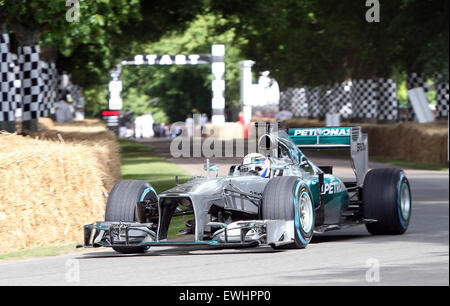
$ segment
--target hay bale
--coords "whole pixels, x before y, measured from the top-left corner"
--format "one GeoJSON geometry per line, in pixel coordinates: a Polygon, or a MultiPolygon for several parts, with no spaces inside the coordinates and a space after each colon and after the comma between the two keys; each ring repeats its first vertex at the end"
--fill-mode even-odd
{"type": "Polygon", "coordinates": [[[120,178],[120,163],[119,146],[113,134],[111,134],[99,121],[60,126],[45,123],[41,134],[26,137],[5,133],[0,133],[0,216],[0,253],[41,246],[60,245],[82,241],[82,225],[103,219],[107,193],[120,178]]]}

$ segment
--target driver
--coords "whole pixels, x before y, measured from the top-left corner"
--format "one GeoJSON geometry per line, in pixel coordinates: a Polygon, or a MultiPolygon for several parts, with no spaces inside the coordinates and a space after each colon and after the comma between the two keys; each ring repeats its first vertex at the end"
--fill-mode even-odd
{"type": "Polygon", "coordinates": [[[261,154],[257,153],[250,153],[244,157],[242,164],[241,169],[247,172],[256,174],[262,177],[266,178],[270,177],[270,160],[261,154]]]}

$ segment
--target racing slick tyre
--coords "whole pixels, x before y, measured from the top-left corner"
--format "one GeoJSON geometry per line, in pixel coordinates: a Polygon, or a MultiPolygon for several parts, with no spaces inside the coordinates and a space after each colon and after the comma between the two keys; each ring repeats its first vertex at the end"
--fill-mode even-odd
{"type": "Polygon", "coordinates": [[[262,198],[262,207],[261,211],[263,220],[294,220],[294,243],[282,246],[270,245],[274,249],[297,248],[305,248],[312,238],[314,230],[314,211],[311,193],[307,185],[297,177],[282,176],[273,178],[269,181],[264,190],[262,198]]]}
{"type": "Polygon", "coordinates": [[[363,185],[363,197],[362,212],[365,219],[372,219],[377,220],[377,222],[366,224],[367,230],[374,235],[392,235],[403,234],[407,229],[410,221],[412,206],[410,186],[405,174],[401,169],[395,168],[380,168],[369,171],[366,175],[363,185]]]}
{"type": "MultiPolygon", "coordinates": [[[[114,186],[109,195],[107,201],[105,215],[105,221],[111,221],[136,222],[136,208],[137,202],[148,199],[146,197],[156,197],[156,193],[149,183],[136,180],[124,180],[119,182],[114,186]]],[[[113,249],[117,252],[126,254],[141,253],[148,249],[149,247],[114,246],[113,249]]]]}

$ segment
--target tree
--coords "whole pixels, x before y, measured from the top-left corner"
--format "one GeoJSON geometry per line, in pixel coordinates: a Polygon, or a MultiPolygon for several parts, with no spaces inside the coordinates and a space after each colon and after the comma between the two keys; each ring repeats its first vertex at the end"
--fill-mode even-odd
{"type": "Polygon", "coordinates": [[[249,43],[242,52],[257,62],[256,68],[262,70],[270,70],[283,87],[294,86],[327,84],[342,81],[348,78],[362,78],[389,77],[399,67],[405,70],[416,70],[422,68],[431,72],[440,71],[448,76],[448,1],[430,0],[426,1],[414,0],[398,0],[380,1],[381,14],[379,23],[368,23],[365,17],[367,8],[364,1],[344,0],[249,0],[245,1],[233,0],[226,1],[210,0],[209,5],[211,11],[228,20],[227,25],[216,28],[223,31],[234,27],[238,34],[248,39],[249,43]]]}
{"type": "Polygon", "coordinates": [[[165,33],[183,29],[186,23],[197,15],[203,8],[203,2],[199,0],[189,0],[185,1],[177,0],[166,1],[148,0],[104,0],[100,1],[32,0],[9,0],[0,2],[0,6],[6,11],[8,22],[20,45],[34,45],[40,43],[45,60],[56,62],[59,70],[68,72],[73,82],[88,90],[87,103],[94,103],[92,98],[101,96],[109,79],[109,70],[119,62],[122,57],[130,56],[130,51],[141,43],[159,39],[165,33]],[[79,3],[79,21],[69,22],[66,17],[71,8],[65,5],[79,3]]]}

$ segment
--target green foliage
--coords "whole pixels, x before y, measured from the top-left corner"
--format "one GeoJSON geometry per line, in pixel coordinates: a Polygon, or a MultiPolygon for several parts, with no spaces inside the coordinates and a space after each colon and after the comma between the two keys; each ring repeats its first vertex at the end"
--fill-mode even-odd
{"type": "Polygon", "coordinates": [[[108,108],[108,94],[109,94],[107,86],[97,86],[99,87],[94,87],[86,89],[83,91],[85,99],[86,107],[86,113],[90,116],[94,117],[99,116],[101,111],[108,108]]]}
{"type": "MultiPolygon", "coordinates": [[[[380,0],[380,23],[368,23],[365,18],[367,8],[364,1],[344,0],[170,0],[100,0],[96,1],[80,0],[80,21],[71,23],[66,21],[66,0],[1,0],[0,5],[16,38],[23,43],[25,36],[38,32],[42,48],[56,50],[58,68],[71,73],[73,82],[84,87],[88,112],[94,115],[107,106],[109,71],[123,58],[130,58],[137,54],[209,54],[211,45],[215,43],[226,44],[226,96],[227,106],[239,104],[239,60],[251,59],[256,61],[256,71],[269,70],[281,87],[330,84],[353,78],[394,77],[399,85],[399,98],[402,103],[406,101],[404,78],[408,72],[424,72],[430,79],[436,71],[442,76],[441,82],[449,81],[449,1],[435,0],[380,0]]],[[[210,67],[171,67],[128,67],[123,70],[124,91],[123,95],[125,108],[139,114],[150,111],[161,121],[181,121],[193,108],[209,113],[211,108],[210,67]]]]}
{"type": "Polygon", "coordinates": [[[130,55],[131,46],[138,43],[158,40],[162,35],[172,31],[183,29],[185,23],[193,18],[202,10],[203,4],[201,0],[174,0],[168,1],[146,0],[107,0],[95,1],[79,0],[79,22],[69,22],[65,19],[70,6],[66,6],[66,0],[6,0],[3,5],[11,28],[18,32],[19,26],[24,32],[38,30],[40,35],[40,44],[45,48],[55,48],[59,56],[57,62],[59,68],[71,73],[73,82],[85,88],[103,85],[108,82],[110,69],[116,65],[121,57],[130,55]],[[190,5],[188,10],[185,5],[190,5]]]}
{"type": "Polygon", "coordinates": [[[175,186],[175,176],[179,176],[179,182],[183,183],[189,179],[191,175],[176,165],[156,155],[145,146],[134,141],[130,140],[120,139],[119,142],[121,149],[121,167],[122,179],[133,179],[146,181],[151,183],[155,190],[159,193],[175,186]]]}
{"type": "Polygon", "coordinates": [[[365,18],[366,10],[365,1],[343,0],[249,0],[245,1],[233,0],[225,1],[209,0],[210,10],[227,19],[227,24],[218,26],[219,31],[233,27],[240,36],[247,38],[249,42],[243,49],[244,55],[257,61],[257,68],[261,70],[270,70],[283,87],[293,86],[327,84],[353,78],[390,77],[397,67],[404,71],[428,72],[428,74],[439,72],[448,80],[448,1],[394,0],[380,1],[381,19],[379,23],[368,23],[365,18]]]}
{"type": "Polygon", "coordinates": [[[157,103],[158,99],[150,99],[147,95],[138,93],[138,89],[132,86],[127,92],[127,94],[123,100],[124,103],[123,108],[124,111],[133,111],[132,118],[151,112],[154,120],[156,124],[164,123],[168,123],[168,118],[163,110],[157,107],[157,103]]]}

